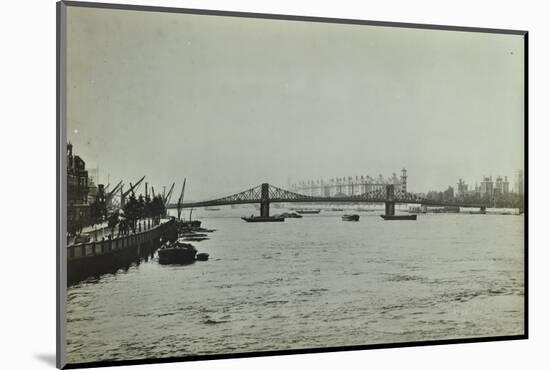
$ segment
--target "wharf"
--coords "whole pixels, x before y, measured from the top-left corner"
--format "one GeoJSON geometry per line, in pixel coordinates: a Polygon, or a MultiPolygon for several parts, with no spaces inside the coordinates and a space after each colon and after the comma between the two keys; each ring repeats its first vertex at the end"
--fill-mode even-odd
{"type": "Polygon", "coordinates": [[[114,273],[120,268],[128,267],[132,262],[138,262],[143,258],[147,258],[153,254],[160,246],[160,239],[177,240],[177,235],[176,224],[174,220],[170,220],[143,231],[124,235],[115,238],[70,245],[67,248],[67,279],[69,284],[77,282],[91,276],[96,276],[106,273],[114,273]]]}

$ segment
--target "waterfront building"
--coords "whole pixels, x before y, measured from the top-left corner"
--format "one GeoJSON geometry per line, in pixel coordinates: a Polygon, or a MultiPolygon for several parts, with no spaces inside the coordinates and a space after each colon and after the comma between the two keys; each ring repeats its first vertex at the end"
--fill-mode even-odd
{"type": "Polygon", "coordinates": [[[89,176],[88,179],[88,192],[87,203],[92,203],[96,198],[98,194],[98,184],[97,186],[93,179],[93,178],[89,176]]]}
{"type": "Polygon", "coordinates": [[[454,191],[453,187],[449,186],[447,190],[443,192],[443,200],[446,201],[452,201],[454,198],[454,191]]]}
{"type": "Polygon", "coordinates": [[[480,187],[476,181],[474,193],[478,195],[480,195],[481,192],[480,187]]]}
{"type": "Polygon", "coordinates": [[[457,194],[459,197],[463,197],[468,194],[468,185],[466,184],[462,178],[460,178],[457,185],[457,194]]]}
{"type": "Polygon", "coordinates": [[[484,179],[481,183],[480,186],[480,190],[479,192],[482,197],[485,197],[492,198],[494,193],[494,184],[492,178],[492,176],[488,177],[484,177],[484,179]]]}
{"type": "Polygon", "coordinates": [[[407,170],[403,168],[399,177],[394,173],[386,179],[380,174],[375,178],[368,175],[360,175],[332,178],[328,180],[321,179],[317,180],[300,181],[289,186],[289,190],[305,195],[331,197],[343,197],[363,194],[369,192],[384,191],[385,187],[390,184],[394,185],[397,190],[407,192],[407,170]]]}
{"type": "Polygon", "coordinates": [[[88,173],[85,167],[85,162],[78,156],[73,154],[73,148],[71,142],[67,146],[67,192],[68,204],[86,204],[89,190],[88,185],[88,173]]]}
{"type": "Polygon", "coordinates": [[[92,183],[99,184],[99,167],[94,167],[96,168],[87,168],[88,176],[89,183],[92,183]]]}
{"type": "Polygon", "coordinates": [[[502,184],[502,192],[505,196],[506,195],[509,193],[509,182],[507,177],[506,175],[502,184]]]}
{"type": "Polygon", "coordinates": [[[388,180],[389,183],[395,185],[400,185],[400,181],[397,177],[396,173],[394,172],[392,175],[391,179],[388,180]]]}
{"type": "Polygon", "coordinates": [[[68,219],[69,225],[73,225],[81,221],[85,222],[89,214],[89,208],[88,197],[89,191],[88,172],[87,172],[84,160],[78,156],[73,154],[73,147],[71,143],[67,143],[67,192],[68,214],[68,219]]]}
{"type": "Polygon", "coordinates": [[[502,195],[503,193],[503,180],[500,176],[496,178],[494,190],[494,194],[497,195],[502,195]]]}

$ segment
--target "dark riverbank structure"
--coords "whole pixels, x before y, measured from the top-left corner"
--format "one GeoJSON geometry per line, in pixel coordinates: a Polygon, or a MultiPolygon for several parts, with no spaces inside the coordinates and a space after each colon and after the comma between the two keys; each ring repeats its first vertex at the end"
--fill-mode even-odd
{"type": "MultiPolygon", "coordinates": [[[[106,221],[109,215],[119,210],[124,208],[127,199],[133,197],[137,198],[136,194],[139,187],[145,178],[144,176],[134,183],[129,183],[127,189],[124,188],[125,185],[122,180],[114,186],[96,183],[90,175],[90,171],[86,169],[86,163],[81,157],[73,153],[73,145],[67,142],[67,192],[68,234],[73,236],[81,233],[82,229],[87,226],[91,226],[106,221]]],[[[151,200],[155,197],[154,190],[151,186],[153,197],[148,196],[148,184],[145,182],[145,195],[144,199],[151,200]]],[[[165,204],[168,200],[170,194],[162,199],[165,204]]],[[[90,170],[96,172],[95,177],[98,178],[98,168],[90,170]]]]}
{"type": "Polygon", "coordinates": [[[91,276],[98,276],[104,273],[115,272],[119,269],[128,267],[133,263],[139,263],[142,259],[146,259],[159,248],[161,240],[177,240],[177,228],[174,219],[161,221],[166,212],[165,203],[170,199],[159,196],[149,199],[146,186],[146,197],[136,196],[135,192],[146,176],[144,176],[134,184],[129,183],[129,190],[124,191],[122,181],[107,192],[108,185],[94,184],[90,177],[84,160],[73,152],[73,144],[67,143],[67,152],[67,281],[71,284],[91,276]],[[112,200],[120,192],[120,203],[115,205],[112,200]],[[104,234],[99,240],[99,233],[104,234]]]}
{"type": "Polygon", "coordinates": [[[103,238],[102,240],[70,245],[67,249],[67,276],[68,284],[72,284],[82,280],[88,277],[97,276],[107,273],[115,273],[117,270],[127,268],[133,263],[138,263],[151,257],[156,250],[160,247],[161,239],[173,241],[177,240],[177,230],[175,220],[171,220],[154,226],[150,224],[143,231],[124,235],[113,238],[103,238]]]}

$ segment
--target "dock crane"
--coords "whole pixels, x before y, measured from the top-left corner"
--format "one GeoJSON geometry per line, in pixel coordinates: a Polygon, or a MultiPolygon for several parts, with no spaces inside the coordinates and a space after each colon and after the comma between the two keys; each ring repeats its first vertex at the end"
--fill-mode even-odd
{"type": "Polygon", "coordinates": [[[171,197],[173,189],[174,189],[175,183],[175,181],[170,188],[169,192],[166,195],[163,200],[164,204],[166,205],[169,201],[171,197]]]}
{"type": "Polygon", "coordinates": [[[128,193],[131,192],[131,195],[135,197],[135,189],[136,191],[139,187],[139,185],[137,182],[135,186],[130,182],[129,184],[130,186],[130,191],[129,189],[128,193]]]}
{"type": "MultiPolygon", "coordinates": [[[[122,188],[123,184],[122,179],[112,190],[105,194],[105,200],[108,207],[110,206],[113,198],[114,198],[115,194],[118,190],[122,188]]],[[[107,188],[106,186],[105,190],[107,188]]]]}
{"type": "Polygon", "coordinates": [[[185,177],[183,184],[181,193],[177,203],[177,215],[179,221],[181,219],[181,215],[183,202],[185,187],[186,183],[186,179],[185,177]]]}
{"type": "MultiPolygon", "coordinates": [[[[123,183],[122,179],[112,190],[110,190],[107,196],[109,197],[113,197],[115,194],[120,188],[123,184],[123,183]]],[[[110,184],[105,187],[105,191],[110,185],[110,184]]]]}
{"type": "Polygon", "coordinates": [[[133,185],[130,182],[130,189],[124,192],[121,187],[121,208],[124,206],[125,200],[128,195],[128,194],[132,193],[134,196],[135,194],[134,190],[136,190],[145,178],[145,176],[144,176],[133,185]]]}
{"type": "Polygon", "coordinates": [[[131,195],[135,197],[135,192],[133,190],[134,187],[130,181],[129,183],[130,189],[131,190],[127,191],[132,193],[131,195]]]}
{"type": "Polygon", "coordinates": [[[130,183],[130,188],[129,192],[131,192],[134,197],[135,195],[135,191],[139,188],[145,177],[144,175],[135,185],[132,185],[132,183],[130,183]]]}

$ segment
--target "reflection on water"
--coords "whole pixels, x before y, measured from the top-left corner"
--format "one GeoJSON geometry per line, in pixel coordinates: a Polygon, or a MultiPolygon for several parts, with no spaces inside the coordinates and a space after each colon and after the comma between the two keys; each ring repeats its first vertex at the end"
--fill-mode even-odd
{"type": "Polygon", "coordinates": [[[359,223],[342,222],[340,213],[323,213],[283,222],[247,224],[238,218],[252,210],[223,208],[221,212],[203,212],[203,226],[218,229],[209,240],[195,244],[198,251],[210,253],[210,261],[184,266],[164,266],[158,264],[157,257],[119,272],[84,281],[69,288],[67,309],[68,359],[70,363],[90,361],[143,358],[372,344],[424,340],[523,334],[524,271],[523,216],[442,214],[438,215],[420,215],[417,222],[386,222],[371,212],[362,214],[359,223]]]}

